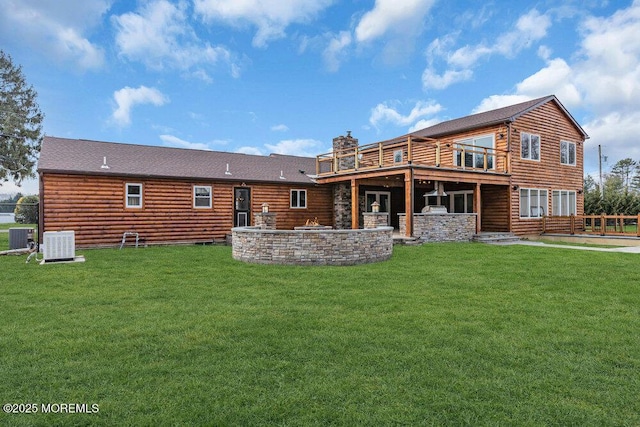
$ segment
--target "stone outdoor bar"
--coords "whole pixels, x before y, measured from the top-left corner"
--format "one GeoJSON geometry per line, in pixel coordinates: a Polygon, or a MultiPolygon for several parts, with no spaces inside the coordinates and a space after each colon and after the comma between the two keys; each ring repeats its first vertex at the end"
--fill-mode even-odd
{"type": "MultiPolygon", "coordinates": [[[[476,231],[476,219],[477,215],[474,213],[439,213],[425,212],[425,213],[413,213],[414,236],[421,242],[450,242],[471,241],[476,231]]],[[[400,234],[405,235],[405,213],[398,214],[400,218],[400,234]]]]}
{"type": "Polygon", "coordinates": [[[255,213],[255,226],[232,228],[232,253],[234,259],[251,263],[297,265],[335,265],[342,266],[364,264],[387,260],[392,256],[393,244],[392,227],[387,226],[387,213],[365,213],[364,229],[337,230],[324,227],[305,227],[299,230],[276,230],[275,214],[266,212],[255,213]]]}

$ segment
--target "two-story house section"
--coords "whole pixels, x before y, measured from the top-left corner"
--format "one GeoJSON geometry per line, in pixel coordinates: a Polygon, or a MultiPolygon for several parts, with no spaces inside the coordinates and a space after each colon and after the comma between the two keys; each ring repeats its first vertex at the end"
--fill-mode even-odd
{"type": "Polygon", "coordinates": [[[338,226],[356,228],[361,225],[363,212],[371,212],[373,202],[378,202],[382,211],[389,213],[389,223],[411,237],[413,231],[413,215],[401,215],[407,212],[419,213],[428,205],[444,206],[449,213],[476,213],[476,231],[507,231],[521,236],[539,234],[542,230],[541,216],[581,214],[583,210],[583,156],[586,133],[556,97],[552,95],[502,108],[451,120],[390,140],[361,145],[349,134],[334,139],[333,152],[317,156],[317,183],[334,185],[334,221],[338,226]]]}

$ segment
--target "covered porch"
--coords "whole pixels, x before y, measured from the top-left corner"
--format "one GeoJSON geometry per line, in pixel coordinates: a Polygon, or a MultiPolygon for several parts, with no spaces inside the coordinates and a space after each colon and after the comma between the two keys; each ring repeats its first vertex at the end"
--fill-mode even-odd
{"type": "Polygon", "coordinates": [[[363,226],[363,213],[372,212],[372,206],[375,201],[380,205],[380,212],[388,213],[388,224],[408,238],[415,236],[417,222],[418,232],[423,225],[425,206],[444,206],[447,214],[474,214],[475,232],[488,231],[511,231],[510,214],[511,196],[510,175],[480,170],[456,170],[410,164],[386,168],[380,168],[376,170],[352,171],[317,177],[319,184],[334,184],[334,211],[336,228],[346,228],[357,229],[363,226]]]}

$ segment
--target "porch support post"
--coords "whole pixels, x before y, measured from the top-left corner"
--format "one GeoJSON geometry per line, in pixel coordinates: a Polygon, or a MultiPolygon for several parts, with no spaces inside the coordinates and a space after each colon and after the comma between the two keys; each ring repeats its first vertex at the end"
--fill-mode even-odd
{"type": "Polygon", "coordinates": [[[351,229],[359,229],[359,185],[356,179],[351,179],[351,210],[352,222],[351,229]]]}
{"type": "Polygon", "coordinates": [[[405,216],[406,224],[405,231],[406,237],[413,237],[413,222],[414,200],[414,190],[413,169],[411,168],[405,172],[405,216]]]}
{"type": "Polygon", "coordinates": [[[481,230],[481,217],[482,213],[481,202],[481,184],[476,182],[476,187],[474,193],[474,210],[477,214],[476,219],[476,233],[479,233],[481,230]]]}

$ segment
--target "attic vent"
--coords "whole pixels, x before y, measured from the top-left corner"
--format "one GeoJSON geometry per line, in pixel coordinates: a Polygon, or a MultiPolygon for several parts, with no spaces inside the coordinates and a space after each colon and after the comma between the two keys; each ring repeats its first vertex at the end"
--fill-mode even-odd
{"type": "Polygon", "coordinates": [[[225,175],[232,175],[232,174],[229,169],[229,165],[227,162],[226,167],[225,175]]]}
{"type": "Polygon", "coordinates": [[[107,156],[103,157],[103,164],[101,165],[101,169],[109,169],[109,166],[107,164],[106,157],[107,156]]]}

